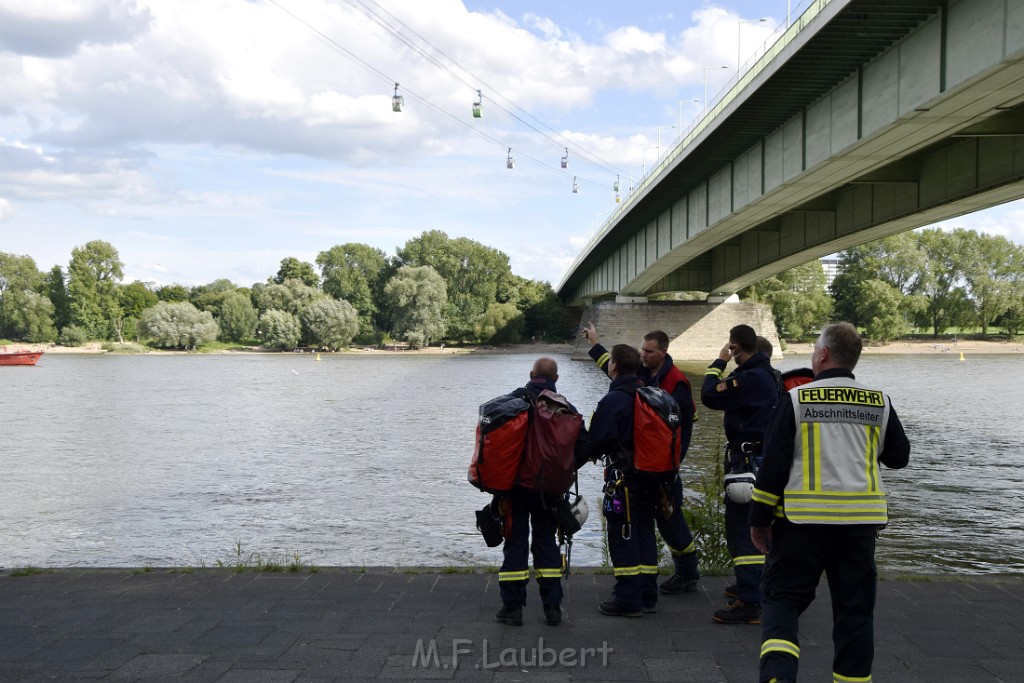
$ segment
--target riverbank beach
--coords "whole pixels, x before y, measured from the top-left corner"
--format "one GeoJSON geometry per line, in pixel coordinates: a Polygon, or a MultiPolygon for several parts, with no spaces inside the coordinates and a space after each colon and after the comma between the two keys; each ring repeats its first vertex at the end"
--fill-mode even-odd
{"type": "MultiPolygon", "coordinates": [[[[326,568],[314,573],[235,573],[229,570],[166,571],[70,570],[24,576],[0,575],[0,680],[93,679],[165,681],[323,681],[440,680],[501,682],[524,681],[633,681],[746,682],[756,677],[761,628],[714,626],[706,615],[721,599],[726,577],[704,577],[698,592],[659,601],[657,613],[630,620],[627,628],[598,612],[597,604],[607,597],[611,575],[576,572],[565,583],[564,619],[558,627],[546,626],[537,602],[526,605],[523,627],[510,627],[493,621],[498,575],[459,571],[326,568]]],[[[875,625],[878,635],[873,680],[906,683],[930,681],[970,681],[976,683],[1024,680],[1024,654],[1019,645],[1024,626],[1024,577],[952,580],[880,580],[875,625]]],[[[831,617],[827,600],[817,600],[801,621],[801,680],[831,680],[831,617]]]]}
{"type": "MultiPolygon", "coordinates": [[[[899,340],[884,344],[864,345],[863,354],[876,355],[935,354],[947,353],[982,354],[1009,354],[1024,353],[1024,341],[997,341],[941,339],[937,341],[925,340],[899,340]]],[[[397,355],[420,354],[432,355],[441,354],[516,354],[529,353],[541,355],[572,354],[575,345],[566,343],[534,343],[530,344],[487,345],[456,347],[442,345],[413,350],[382,349],[371,347],[354,347],[341,353],[393,354],[397,355]]],[[[50,344],[14,344],[9,348],[59,354],[106,354],[100,343],[92,342],[80,347],[68,347],[50,344]]],[[[810,356],[813,350],[813,343],[787,343],[783,356],[800,355],[810,356]]],[[[277,353],[255,349],[224,350],[222,354],[253,353],[277,353]]],[[[149,350],[150,354],[191,353],[177,351],[149,350]]],[[[778,349],[774,357],[778,359],[778,349]]]]}

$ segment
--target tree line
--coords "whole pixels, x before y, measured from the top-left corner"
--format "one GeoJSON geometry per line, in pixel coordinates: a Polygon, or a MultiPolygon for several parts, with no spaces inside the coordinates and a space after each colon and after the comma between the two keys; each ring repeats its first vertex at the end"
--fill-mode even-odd
{"type": "Polygon", "coordinates": [[[741,292],[741,297],[770,304],[781,336],[790,339],[802,338],[831,320],[846,320],[861,328],[869,339],[886,342],[922,329],[936,338],[951,329],[979,329],[986,338],[994,325],[1003,329],[1010,338],[1019,334],[1024,324],[1024,248],[1003,237],[960,228],[948,231],[932,228],[919,231],[905,232],[849,249],[840,254],[840,273],[826,291],[824,271],[817,260],[758,282],[741,292]]]}
{"type": "Polygon", "coordinates": [[[363,243],[346,243],[320,252],[313,263],[284,257],[276,274],[245,288],[225,279],[190,287],[178,284],[123,283],[123,266],[116,247],[99,239],[73,249],[66,269],[56,264],[47,272],[40,271],[31,257],[0,252],[0,337],[33,342],[56,342],[75,347],[91,340],[144,341],[163,348],[195,348],[215,340],[257,344],[284,350],[306,347],[335,350],[357,343],[378,345],[400,340],[415,348],[441,341],[460,343],[510,343],[532,338],[571,338],[577,321],[558,299],[549,283],[513,275],[506,254],[468,238],[454,238],[434,229],[408,241],[393,256],[363,243]]]}

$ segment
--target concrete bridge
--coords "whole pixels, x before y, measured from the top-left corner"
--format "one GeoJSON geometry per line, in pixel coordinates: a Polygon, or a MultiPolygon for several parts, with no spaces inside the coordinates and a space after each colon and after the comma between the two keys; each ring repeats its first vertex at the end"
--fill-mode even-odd
{"type": "Polygon", "coordinates": [[[844,248],[1024,197],[1024,0],[816,0],[661,160],[582,251],[556,290],[566,303],[585,306],[612,301],[638,303],[677,292],[700,292],[711,306],[760,279],[844,248]]]}

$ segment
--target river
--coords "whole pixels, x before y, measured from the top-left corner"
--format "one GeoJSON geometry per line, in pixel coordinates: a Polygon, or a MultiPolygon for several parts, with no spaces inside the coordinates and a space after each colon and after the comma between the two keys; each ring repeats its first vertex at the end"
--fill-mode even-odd
{"type": "MultiPolygon", "coordinates": [[[[500,563],[500,548],[487,548],[475,529],[473,512],[489,498],[465,482],[478,404],[527,381],[532,355],[387,355],[367,353],[314,356],[281,354],[106,356],[46,354],[35,368],[3,368],[0,374],[0,469],[4,477],[0,502],[0,567],[210,566],[258,557],[328,566],[450,566],[500,563]]],[[[951,354],[863,357],[857,378],[888,391],[913,443],[910,468],[882,473],[890,495],[891,524],[880,540],[878,559],[882,571],[925,573],[1024,573],[1024,484],[1020,446],[1024,430],[1016,405],[1024,379],[1024,363],[1018,355],[977,356],[961,361],[951,354]]],[[[556,356],[562,370],[558,388],[589,417],[608,380],[589,363],[556,356]]],[[[594,567],[603,561],[596,466],[581,470],[581,485],[594,513],[574,545],[573,564],[594,567]]],[[[694,445],[683,471],[690,482],[713,462],[722,416],[702,408],[694,445]]],[[[808,356],[792,356],[779,364],[784,369],[808,363],[808,356]]],[[[703,364],[685,365],[696,387],[703,374],[703,364]]]]}

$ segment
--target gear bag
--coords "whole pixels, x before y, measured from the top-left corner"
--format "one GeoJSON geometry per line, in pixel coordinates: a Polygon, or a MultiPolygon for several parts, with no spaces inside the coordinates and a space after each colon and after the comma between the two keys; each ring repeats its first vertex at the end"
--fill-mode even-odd
{"type": "Polygon", "coordinates": [[[634,394],[634,411],[633,422],[634,432],[632,460],[633,469],[638,473],[666,479],[675,477],[679,472],[681,441],[680,410],[678,404],[669,393],[658,387],[643,386],[634,388],[626,386],[623,390],[634,394]]]}
{"type": "Polygon", "coordinates": [[[468,481],[481,490],[492,493],[508,492],[515,484],[526,442],[530,403],[520,395],[506,394],[490,400],[480,406],[474,451],[468,472],[468,481]]]}
{"type": "Polygon", "coordinates": [[[563,396],[548,390],[543,390],[534,401],[530,411],[524,451],[517,479],[520,486],[528,490],[548,494],[565,494],[575,479],[574,448],[582,426],[583,418],[563,396]]]}

